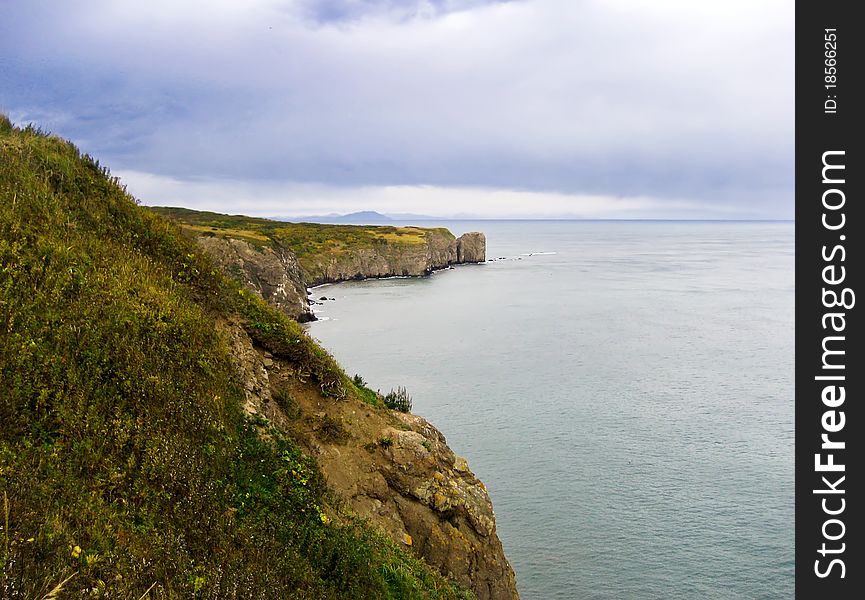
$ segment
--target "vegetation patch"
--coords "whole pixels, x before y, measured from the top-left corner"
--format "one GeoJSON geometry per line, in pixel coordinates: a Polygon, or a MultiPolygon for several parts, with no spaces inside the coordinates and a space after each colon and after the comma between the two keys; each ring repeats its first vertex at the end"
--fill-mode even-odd
{"type": "Polygon", "coordinates": [[[392,390],[387,394],[383,398],[384,405],[388,408],[393,410],[397,410],[404,413],[410,412],[412,407],[412,401],[411,397],[407,392],[406,388],[402,387],[398,387],[396,390],[392,390]]]}
{"type": "Polygon", "coordinates": [[[269,241],[268,237],[250,230],[237,229],[231,228],[221,228],[183,224],[181,228],[192,231],[225,237],[240,238],[254,241],[265,242],[269,241]]]}
{"type": "Polygon", "coordinates": [[[287,389],[283,388],[278,388],[273,392],[272,397],[279,407],[286,418],[290,420],[297,420],[303,414],[300,405],[287,389]]]}
{"type": "Polygon", "coordinates": [[[341,420],[325,415],[316,429],[316,434],[323,442],[339,444],[345,443],[349,437],[349,433],[341,422],[341,420]]]}
{"type": "Polygon", "coordinates": [[[381,394],[369,388],[367,384],[361,376],[356,374],[353,378],[351,382],[354,393],[357,398],[373,406],[380,406],[383,400],[381,394]]]}

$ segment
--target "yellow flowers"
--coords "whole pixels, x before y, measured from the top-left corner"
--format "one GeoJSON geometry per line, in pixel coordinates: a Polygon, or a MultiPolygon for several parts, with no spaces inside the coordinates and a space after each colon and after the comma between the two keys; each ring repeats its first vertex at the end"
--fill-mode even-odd
{"type": "Polygon", "coordinates": [[[331,519],[325,514],[322,512],[320,515],[321,522],[325,525],[327,525],[331,523],[331,519]]]}
{"type": "Polygon", "coordinates": [[[84,550],[78,545],[74,545],[71,549],[71,558],[81,560],[84,565],[89,566],[94,565],[102,560],[102,556],[97,552],[92,551],[88,552],[84,550]]]}
{"type": "Polygon", "coordinates": [[[301,466],[296,469],[291,469],[291,474],[293,479],[303,486],[306,486],[309,480],[309,476],[308,471],[301,466]]]}

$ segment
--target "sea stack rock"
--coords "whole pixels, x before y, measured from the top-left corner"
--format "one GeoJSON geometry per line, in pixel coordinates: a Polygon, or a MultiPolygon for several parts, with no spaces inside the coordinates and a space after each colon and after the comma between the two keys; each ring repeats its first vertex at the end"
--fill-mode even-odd
{"type": "Polygon", "coordinates": [[[485,235],[480,232],[468,232],[459,237],[456,241],[457,263],[479,263],[485,261],[485,235]]]}

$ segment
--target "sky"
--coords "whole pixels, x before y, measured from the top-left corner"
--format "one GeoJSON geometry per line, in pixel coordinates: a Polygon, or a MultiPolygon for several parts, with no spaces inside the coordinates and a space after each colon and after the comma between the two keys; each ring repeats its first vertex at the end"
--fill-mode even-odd
{"type": "Polygon", "coordinates": [[[785,0],[237,0],[0,0],[0,109],[18,125],[33,124],[69,139],[111,169],[143,204],[176,206],[256,216],[329,214],[367,210],[448,217],[782,219],[793,218],[793,3],[785,0]]]}

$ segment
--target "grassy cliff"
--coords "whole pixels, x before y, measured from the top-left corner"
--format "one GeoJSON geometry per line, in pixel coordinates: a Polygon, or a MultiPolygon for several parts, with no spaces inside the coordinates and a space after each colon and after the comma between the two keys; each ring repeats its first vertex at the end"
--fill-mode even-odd
{"type": "Polygon", "coordinates": [[[405,226],[371,226],[284,222],[244,216],[222,214],[171,207],[154,207],[154,211],[179,223],[182,228],[190,233],[242,239],[255,246],[280,246],[293,252],[311,284],[318,283],[325,279],[323,271],[325,265],[338,262],[366,252],[377,254],[426,255],[429,244],[454,242],[455,236],[446,228],[424,228],[405,226]]]}
{"type": "MultiPolygon", "coordinates": [[[[335,362],[292,321],[222,275],[176,225],[137,205],[100,164],[64,141],[30,128],[21,131],[0,115],[0,598],[80,597],[134,598],[457,598],[466,595],[378,533],[340,509],[340,500],[329,493],[315,461],[302,453],[290,430],[247,415],[242,408],[243,395],[222,330],[229,324],[242,328],[254,341],[310,379],[325,400],[362,394],[335,362]]],[[[332,238],[333,229],[317,238],[310,229],[295,239],[286,224],[279,233],[295,247],[315,249],[332,238]]],[[[244,221],[242,229],[251,240],[273,235],[271,222],[244,221]]],[[[395,228],[394,237],[418,235],[395,228]]]]}

